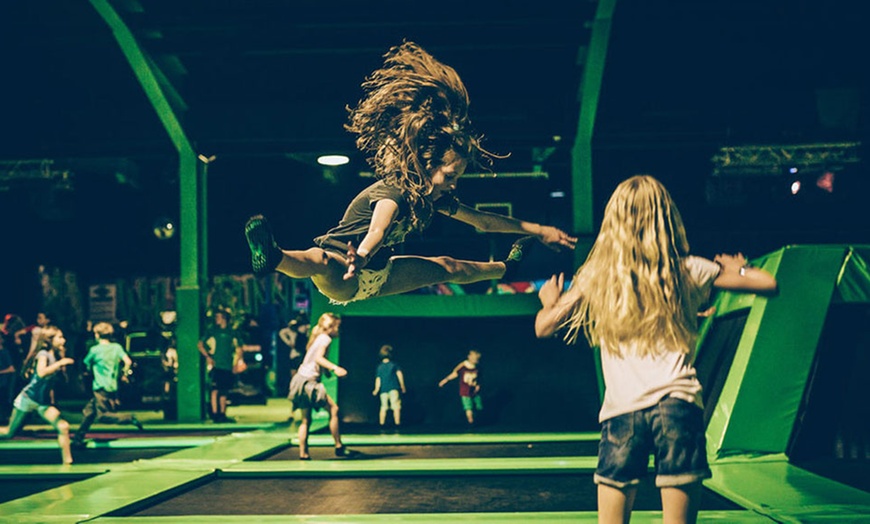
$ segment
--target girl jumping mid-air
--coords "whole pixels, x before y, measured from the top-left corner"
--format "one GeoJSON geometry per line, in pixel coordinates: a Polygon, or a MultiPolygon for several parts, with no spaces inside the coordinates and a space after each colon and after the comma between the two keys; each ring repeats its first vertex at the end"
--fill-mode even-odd
{"type": "Polygon", "coordinates": [[[638,484],[647,472],[650,452],[656,455],[656,484],[661,490],[664,523],[696,522],[702,480],[711,476],[706,455],[701,389],[693,364],[699,307],[707,300],[713,287],[737,291],[767,293],[776,291],[776,280],[766,271],[747,267],[743,256],[718,255],[713,261],[690,255],[682,219],[667,190],[651,176],[635,176],[619,184],[608,202],[597,239],[585,263],[577,271],[568,290],[562,294],[564,275],[554,276],[538,292],[543,306],[537,315],[535,326],[538,337],[547,337],[564,328],[566,340],[573,343],[581,332],[592,346],[600,346],[606,392],[599,418],[602,425],[597,472],[599,522],[628,523],[638,484]]]}
{"type": "Polygon", "coordinates": [[[414,43],[406,42],[389,50],[383,67],[375,71],[363,84],[366,94],[350,114],[346,128],[357,135],[357,147],[367,154],[378,180],[354,198],[338,225],[313,241],[317,246],[306,250],[283,250],[278,247],[266,218],[259,215],[248,219],[245,232],[252,256],[252,265],[256,275],[277,271],[295,278],[310,278],[320,291],[334,302],[341,303],[406,292],[430,285],[449,282],[458,284],[512,277],[529,241],[535,238],[552,248],[574,248],[576,239],[556,228],[480,211],[462,204],[453,194],[458,180],[469,166],[487,166],[494,157],[480,146],[480,138],[472,129],[467,113],[469,98],[464,85],[454,69],[439,62],[414,43]],[[447,257],[393,256],[393,248],[402,243],[409,232],[425,230],[436,211],[484,231],[527,235],[515,242],[505,261],[479,262],[459,260],[447,257]]]}

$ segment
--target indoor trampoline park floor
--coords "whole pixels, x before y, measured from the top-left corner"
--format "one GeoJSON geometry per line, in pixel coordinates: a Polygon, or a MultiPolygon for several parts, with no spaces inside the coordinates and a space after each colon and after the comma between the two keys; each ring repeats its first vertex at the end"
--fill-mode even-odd
{"type": "MultiPolygon", "coordinates": [[[[263,406],[240,406],[233,409],[237,424],[172,424],[146,418],[145,432],[121,431],[117,426],[94,426],[87,449],[74,451],[76,465],[61,466],[54,436],[46,427],[28,426],[23,436],[0,444],[0,522],[70,523],[75,522],[156,524],[182,522],[316,522],[320,523],[379,522],[442,523],[446,521],[487,523],[554,522],[596,522],[596,488],[591,478],[596,464],[598,433],[540,433],[500,432],[494,426],[478,432],[434,433],[352,433],[344,436],[344,444],[354,452],[347,458],[336,458],[322,418],[314,420],[318,432],[310,437],[312,461],[300,461],[286,401],[278,400],[263,406]]],[[[706,482],[699,521],[723,523],[806,522],[870,522],[870,493],[790,465],[784,456],[733,457],[713,466],[714,478],[706,482]]],[[[661,522],[660,494],[651,481],[640,485],[632,522],[661,522]]]]}

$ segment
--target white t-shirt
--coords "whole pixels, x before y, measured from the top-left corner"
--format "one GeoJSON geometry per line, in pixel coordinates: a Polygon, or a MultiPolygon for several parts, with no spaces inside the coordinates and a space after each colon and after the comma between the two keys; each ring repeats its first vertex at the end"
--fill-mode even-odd
{"type": "Polygon", "coordinates": [[[317,361],[319,357],[324,357],[329,346],[333,338],[325,334],[321,333],[316,337],[307,350],[304,358],[297,371],[297,375],[310,379],[319,379],[321,375],[321,369],[317,361]]]}
{"type": "MultiPolygon", "coordinates": [[[[633,343],[622,344],[619,352],[608,351],[606,342],[602,340],[601,361],[606,388],[604,401],[599,416],[600,422],[619,415],[651,407],[667,395],[685,400],[702,408],[701,385],[697,378],[693,364],[694,348],[688,353],[683,353],[675,348],[664,348],[656,355],[642,357],[638,356],[633,343]]],[[[700,257],[690,256],[683,260],[694,287],[688,298],[691,311],[695,311],[709,298],[713,283],[720,273],[720,266],[714,262],[700,257]]]]}

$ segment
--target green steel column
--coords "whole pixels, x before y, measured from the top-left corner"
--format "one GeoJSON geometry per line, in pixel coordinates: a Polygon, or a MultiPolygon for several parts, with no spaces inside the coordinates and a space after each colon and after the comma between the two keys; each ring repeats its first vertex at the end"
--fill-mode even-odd
{"type": "Polygon", "coordinates": [[[200,421],[203,417],[202,366],[198,348],[201,327],[202,313],[201,279],[206,277],[200,272],[201,264],[199,220],[200,204],[199,179],[202,172],[195,153],[191,150],[188,155],[180,153],[180,196],[181,284],[176,290],[177,326],[177,339],[179,359],[177,394],[178,421],[200,421]]]}
{"type": "Polygon", "coordinates": [[[579,237],[578,247],[575,251],[575,267],[583,263],[595,238],[595,230],[593,220],[593,195],[592,140],[606,58],[612,19],[617,0],[600,0],[592,24],[590,42],[586,56],[579,96],[580,100],[580,108],[577,131],[572,151],[572,190],[573,230],[579,237]]]}
{"type": "Polygon", "coordinates": [[[201,383],[201,363],[196,344],[200,337],[201,299],[199,275],[200,265],[199,239],[200,227],[197,182],[197,156],[155,72],[155,67],[141,48],[130,30],[107,0],[90,0],[91,4],[107,24],[175,147],[179,158],[179,170],[180,190],[181,286],[176,290],[177,304],[177,336],[179,359],[178,390],[178,420],[199,421],[203,415],[201,383]]]}

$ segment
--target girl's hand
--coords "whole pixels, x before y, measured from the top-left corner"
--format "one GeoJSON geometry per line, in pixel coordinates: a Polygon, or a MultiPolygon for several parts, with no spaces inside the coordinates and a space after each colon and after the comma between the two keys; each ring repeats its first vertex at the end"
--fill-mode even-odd
{"type": "Polygon", "coordinates": [[[340,366],[336,366],[333,370],[333,371],[337,377],[345,377],[348,373],[346,369],[340,366]]]}
{"type": "Polygon", "coordinates": [[[568,234],[561,230],[552,226],[541,226],[541,232],[537,235],[540,241],[548,247],[556,251],[560,251],[563,246],[573,250],[576,246],[577,238],[569,236],[568,234]]]}
{"type": "Polygon", "coordinates": [[[378,394],[378,390],[373,390],[372,394],[373,396],[377,396],[378,394]]]}
{"type": "Polygon", "coordinates": [[[348,246],[346,258],[348,263],[347,271],[343,277],[344,280],[348,280],[358,275],[360,270],[364,267],[367,261],[365,256],[360,255],[352,244],[348,241],[348,246]]]}
{"type": "Polygon", "coordinates": [[[723,271],[738,272],[743,267],[747,265],[747,261],[741,252],[736,255],[719,254],[715,256],[714,261],[720,265],[723,269],[723,271]]]}
{"type": "Polygon", "coordinates": [[[66,357],[64,358],[63,358],[58,361],[58,365],[62,367],[68,365],[74,364],[74,360],[71,358],[66,357]]]}
{"type": "Polygon", "coordinates": [[[538,293],[539,298],[544,308],[549,308],[555,305],[561,296],[564,285],[564,273],[560,273],[559,275],[554,275],[544,283],[538,293]]]}

